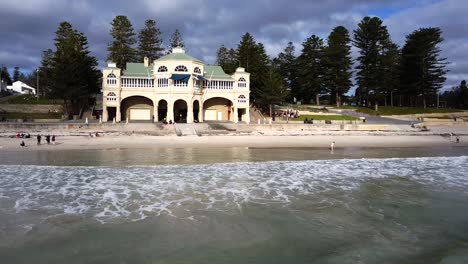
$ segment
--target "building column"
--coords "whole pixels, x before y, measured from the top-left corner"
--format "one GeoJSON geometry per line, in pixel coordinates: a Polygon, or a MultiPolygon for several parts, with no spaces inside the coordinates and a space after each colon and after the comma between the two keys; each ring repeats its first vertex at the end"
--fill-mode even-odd
{"type": "Polygon", "coordinates": [[[154,104],[153,109],[153,115],[154,117],[153,122],[157,123],[158,121],[159,123],[158,114],[158,104],[154,104]]]}
{"type": "Polygon", "coordinates": [[[193,113],[194,115],[193,110],[193,102],[191,102],[187,104],[187,123],[193,123],[194,119],[193,121],[194,118],[193,113]]]}
{"type": "Polygon", "coordinates": [[[121,120],[121,109],[120,104],[121,103],[117,104],[116,111],[116,122],[120,122],[121,120]]]}
{"type": "Polygon", "coordinates": [[[171,119],[174,123],[174,106],[172,100],[168,100],[167,103],[167,121],[168,123],[171,119]]]}
{"type": "Polygon", "coordinates": [[[102,122],[107,122],[108,120],[108,114],[107,107],[105,104],[103,107],[102,118],[102,122]]]}
{"type": "Polygon", "coordinates": [[[198,118],[199,122],[204,122],[203,117],[204,117],[203,112],[203,107],[201,103],[199,101],[199,109],[198,118]]]}
{"type": "Polygon", "coordinates": [[[238,114],[237,107],[235,106],[233,106],[233,119],[234,123],[238,123],[238,114]]]}
{"type": "Polygon", "coordinates": [[[250,122],[250,116],[249,107],[250,109],[249,105],[247,105],[245,115],[246,115],[245,120],[248,125],[250,122]]]}

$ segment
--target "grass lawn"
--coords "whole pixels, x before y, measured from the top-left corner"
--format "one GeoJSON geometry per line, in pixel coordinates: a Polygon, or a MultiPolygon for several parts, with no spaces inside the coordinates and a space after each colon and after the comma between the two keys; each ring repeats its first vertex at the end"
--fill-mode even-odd
{"type": "Polygon", "coordinates": [[[313,119],[314,120],[342,120],[347,121],[360,120],[357,118],[345,115],[302,115],[298,118],[290,119],[292,121],[304,121],[306,117],[309,120],[313,119]]]}
{"type": "Polygon", "coordinates": [[[27,94],[28,95],[20,95],[1,102],[0,103],[5,104],[41,104],[46,105],[63,104],[63,100],[55,99],[39,98],[39,101],[35,95],[31,95],[27,94]]]}
{"type": "Polygon", "coordinates": [[[459,112],[464,111],[459,109],[437,108],[429,108],[407,107],[389,107],[379,106],[377,111],[374,110],[374,108],[360,107],[356,107],[356,112],[359,112],[372,115],[405,115],[416,114],[437,113],[444,113],[459,112]]]}
{"type": "Polygon", "coordinates": [[[29,119],[27,120],[34,119],[61,119],[61,113],[15,113],[12,112],[8,113],[0,113],[0,120],[7,119],[29,119]]]}

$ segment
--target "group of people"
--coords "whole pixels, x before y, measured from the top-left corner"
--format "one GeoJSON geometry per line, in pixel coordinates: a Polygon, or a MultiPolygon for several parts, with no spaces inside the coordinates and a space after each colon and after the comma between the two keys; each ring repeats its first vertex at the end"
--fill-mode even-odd
{"type": "Polygon", "coordinates": [[[312,117],[309,121],[308,118],[305,118],[304,120],[304,124],[313,124],[313,119],[312,117]]]}
{"type": "MultiPolygon", "coordinates": [[[[50,144],[51,143],[55,145],[55,141],[56,139],[55,135],[49,136],[51,135],[46,135],[45,138],[47,144],[50,144]]],[[[36,138],[37,138],[37,144],[40,145],[41,143],[42,136],[39,133],[36,138]]]]}
{"type": "Polygon", "coordinates": [[[16,136],[16,138],[29,138],[31,137],[29,133],[17,133],[16,136]]]}
{"type": "Polygon", "coordinates": [[[169,120],[169,123],[165,118],[161,121],[164,125],[170,124],[174,124],[176,123],[171,120],[169,120]]]}
{"type": "Polygon", "coordinates": [[[299,111],[297,110],[287,109],[289,110],[285,111],[275,114],[277,116],[284,118],[288,118],[292,119],[295,118],[299,118],[300,116],[299,111]]]}
{"type": "Polygon", "coordinates": [[[450,134],[450,142],[454,142],[459,143],[460,141],[460,139],[458,135],[455,135],[452,131],[450,134]]]}
{"type": "MultiPolygon", "coordinates": [[[[46,135],[45,138],[46,143],[55,145],[56,143],[56,136],[54,135],[46,135]]],[[[25,134],[21,133],[22,134],[17,134],[17,138],[31,138],[30,134],[29,133],[25,134]]],[[[38,134],[36,137],[37,141],[37,145],[41,145],[42,137],[42,135],[38,134]]],[[[25,147],[26,145],[24,141],[23,140],[20,144],[21,147],[25,147]]]]}

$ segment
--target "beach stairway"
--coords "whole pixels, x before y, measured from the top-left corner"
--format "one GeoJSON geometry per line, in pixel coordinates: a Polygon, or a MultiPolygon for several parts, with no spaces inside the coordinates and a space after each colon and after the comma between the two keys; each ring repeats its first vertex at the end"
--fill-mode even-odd
{"type": "Polygon", "coordinates": [[[174,124],[174,128],[177,135],[178,136],[199,136],[199,132],[198,134],[197,131],[194,125],[192,124],[176,123],[178,124],[174,124]]]}
{"type": "Polygon", "coordinates": [[[257,124],[258,122],[259,119],[261,124],[262,123],[265,121],[265,118],[258,108],[254,107],[256,106],[251,105],[250,108],[249,115],[250,113],[250,123],[253,124],[257,124]]]}
{"type": "Polygon", "coordinates": [[[87,110],[83,112],[82,119],[84,119],[88,118],[88,120],[93,120],[94,118],[95,117],[91,114],[93,113],[92,110],[87,110]]]}

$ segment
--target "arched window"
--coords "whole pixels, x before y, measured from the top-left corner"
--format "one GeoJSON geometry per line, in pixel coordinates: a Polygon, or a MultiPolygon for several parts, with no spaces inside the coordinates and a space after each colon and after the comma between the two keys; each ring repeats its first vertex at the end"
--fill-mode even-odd
{"type": "Polygon", "coordinates": [[[107,75],[107,85],[113,86],[117,85],[117,80],[116,76],[112,73],[111,73],[107,75]]]}
{"type": "Polygon", "coordinates": [[[166,66],[161,66],[158,68],[158,72],[167,72],[168,70],[166,66]]]}
{"type": "Polygon", "coordinates": [[[176,67],[175,70],[177,72],[188,72],[187,67],[183,66],[184,65],[180,65],[176,67]]]}
{"type": "Polygon", "coordinates": [[[109,92],[106,97],[106,100],[109,101],[116,101],[117,99],[117,97],[115,93],[113,92],[109,92]]]}
{"type": "Polygon", "coordinates": [[[244,95],[240,95],[238,98],[238,103],[246,103],[246,101],[247,101],[245,96],[244,95]]]}
{"type": "Polygon", "coordinates": [[[246,82],[246,81],[242,76],[240,79],[239,77],[238,83],[238,87],[241,88],[245,88],[247,87],[246,82]]]}
{"type": "Polygon", "coordinates": [[[195,67],[194,69],[194,73],[201,74],[201,71],[199,67],[195,67]]]}

